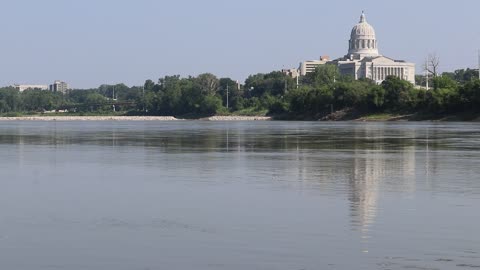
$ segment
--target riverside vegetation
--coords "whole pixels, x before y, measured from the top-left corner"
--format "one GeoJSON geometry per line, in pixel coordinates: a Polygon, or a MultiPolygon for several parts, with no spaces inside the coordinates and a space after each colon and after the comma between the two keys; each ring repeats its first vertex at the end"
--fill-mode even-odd
{"type": "MultiPolygon", "coordinates": [[[[380,86],[369,80],[356,80],[340,75],[336,66],[326,65],[300,79],[299,87],[294,79],[277,71],[266,74],[250,75],[241,87],[231,78],[218,78],[209,72],[195,77],[165,76],[157,81],[147,80],[143,86],[129,87],[123,84],[113,85],[103,85],[94,89],[76,89],[64,94],[32,89],[21,92],[13,88],[0,88],[0,116],[17,116],[67,110],[70,115],[129,115],[174,116],[186,118],[197,118],[215,115],[270,115],[278,119],[301,120],[337,120],[352,119],[383,120],[396,117],[414,120],[448,118],[458,120],[470,120],[480,116],[480,81],[476,70],[461,70],[432,77],[429,81],[432,89],[428,91],[396,77],[388,77],[380,86]]],[[[418,76],[418,84],[425,84],[425,78],[418,76]]]]}

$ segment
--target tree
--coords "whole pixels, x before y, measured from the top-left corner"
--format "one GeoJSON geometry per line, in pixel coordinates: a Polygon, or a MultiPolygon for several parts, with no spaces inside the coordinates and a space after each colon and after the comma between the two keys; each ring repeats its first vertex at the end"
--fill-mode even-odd
{"type": "Polygon", "coordinates": [[[461,101],[465,108],[472,109],[479,111],[480,109],[480,80],[474,80],[476,81],[467,82],[466,84],[459,88],[459,93],[461,101]]]}
{"type": "Polygon", "coordinates": [[[328,110],[327,107],[330,108],[334,101],[333,89],[327,86],[318,87],[303,86],[299,88],[289,92],[287,96],[287,101],[289,104],[289,108],[290,112],[301,115],[304,114],[315,115],[322,112],[328,110]]]}
{"type": "Polygon", "coordinates": [[[9,106],[5,100],[1,100],[0,98],[0,113],[10,112],[11,110],[10,106],[9,106]]]}
{"type": "Polygon", "coordinates": [[[210,96],[205,96],[202,101],[200,108],[200,112],[202,113],[209,114],[216,114],[219,109],[222,108],[222,101],[219,97],[208,95],[210,96]]]}
{"type": "Polygon", "coordinates": [[[425,69],[431,76],[432,74],[434,78],[438,76],[438,70],[440,63],[440,59],[435,53],[429,55],[426,61],[425,68],[425,69]]]}
{"type": "Polygon", "coordinates": [[[147,91],[153,91],[155,86],[155,83],[151,80],[149,79],[145,81],[144,86],[144,90],[147,91]]]}
{"type": "Polygon", "coordinates": [[[14,88],[11,87],[7,88],[0,89],[0,100],[2,100],[4,105],[3,104],[3,108],[4,112],[16,112],[20,110],[21,104],[22,102],[20,98],[20,94],[18,90],[14,88]]]}
{"type": "Polygon", "coordinates": [[[232,104],[232,101],[236,98],[241,96],[241,93],[239,88],[238,90],[237,82],[233,80],[230,78],[221,78],[219,81],[219,89],[218,93],[221,97],[224,105],[226,108],[227,102],[227,88],[228,90],[228,102],[230,108],[232,104]]]}
{"type": "Polygon", "coordinates": [[[366,102],[367,100],[367,106],[374,111],[384,107],[383,106],[385,101],[385,89],[380,86],[375,85],[371,87],[367,95],[366,102]]]}
{"type": "Polygon", "coordinates": [[[203,73],[205,74],[200,74],[195,80],[196,84],[200,87],[201,92],[206,95],[210,95],[212,96],[216,94],[219,89],[220,83],[217,77],[214,75],[210,73],[203,73]]]}
{"type": "Polygon", "coordinates": [[[27,111],[35,111],[39,112],[47,110],[47,111],[55,109],[59,105],[61,98],[62,93],[54,93],[49,91],[41,90],[27,90],[22,92],[20,96],[22,101],[23,109],[27,111]]]}
{"type": "Polygon", "coordinates": [[[466,69],[462,69],[456,70],[453,72],[444,72],[441,77],[448,77],[453,80],[461,84],[475,80],[479,79],[478,70],[468,68],[466,69]]]}
{"type": "Polygon", "coordinates": [[[335,85],[334,96],[335,102],[337,108],[350,107],[366,107],[367,103],[368,90],[371,83],[359,81],[354,81],[352,82],[342,82],[335,85]]]}
{"type": "Polygon", "coordinates": [[[287,75],[279,71],[275,71],[265,74],[261,73],[249,76],[245,82],[246,89],[249,89],[248,95],[256,97],[260,97],[266,94],[269,94],[275,96],[281,96],[285,95],[287,91],[295,88],[295,83],[294,79],[287,75]]]}
{"type": "Polygon", "coordinates": [[[325,86],[323,85],[332,86],[335,82],[335,81],[340,79],[340,74],[337,65],[327,64],[325,65],[321,65],[316,68],[314,72],[308,73],[304,79],[305,82],[310,85],[318,87],[319,86],[325,86]]]}
{"type": "Polygon", "coordinates": [[[434,89],[441,89],[439,88],[448,89],[454,89],[456,90],[458,86],[457,87],[457,82],[452,79],[448,76],[440,76],[433,79],[433,83],[434,89]]]}
{"type": "Polygon", "coordinates": [[[415,92],[413,86],[410,82],[403,80],[395,76],[389,76],[382,82],[382,86],[385,91],[385,105],[388,109],[393,110],[401,110],[410,109],[417,102],[415,92]]]}
{"type": "Polygon", "coordinates": [[[88,94],[85,99],[85,103],[93,107],[101,106],[107,102],[106,97],[100,94],[95,92],[92,92],[88,94]]]}

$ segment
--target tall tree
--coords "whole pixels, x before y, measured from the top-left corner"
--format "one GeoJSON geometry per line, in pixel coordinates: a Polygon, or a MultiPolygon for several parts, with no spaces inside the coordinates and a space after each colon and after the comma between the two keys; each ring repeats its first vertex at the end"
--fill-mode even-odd
{"type": "Polygon", "coordinates": [[[340,74],[337,66],[336,65],[326,64],[327,65],[322,65],[316,68],[314,72],[308,73],[305,78],[306,83],[316,87],[323,86],[333,86],[335,82],[335,81],[340,79],[340,74]]]}
{"type": "Polygon", "coordinates": [[[206,95],[210,95],[212,96],[216,94],[219,89],[220,83],[218,78],[214,75],[210,73],[203,73],[205,74],[200,74],[195,80],[195,81],[198,85],[200,88],[202,93],[206,95]]]}
{"type": "Polygon", "coordinates": [[[434,78],[438,76],[440,62],[440,58],[438,57],[436,53],[429,55],[426,61],[425,68],[425,69],[431,76],[432,74],[434,78]]]}

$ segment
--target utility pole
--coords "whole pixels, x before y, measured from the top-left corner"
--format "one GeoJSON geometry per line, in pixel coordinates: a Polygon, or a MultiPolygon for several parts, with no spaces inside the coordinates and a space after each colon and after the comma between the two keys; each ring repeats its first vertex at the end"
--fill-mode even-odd
{"type": "Polygon", "coordinates": [[[425,71],[426,85],[426,89],[428,92],[429,88],[429,77],[428,64],[428,60],[426,60],[425,65],[425,71]]]}
{"type": "MultiPolygon", "coordinates": [[[[113,86],[112,98],[113,102],[115,102],[115,86],[113,86]]],[[[113,105],[113,112],[116,112],[116,108],[114,103],[113,105]]]]}
{"type": "Polygon", "coordinates": [[[229,109],[229,86],[227,81],[227,86],[226,90],[227,98],[226,102],[227,110],[229,109]]]}
{"type": "Polygon", "coordinates": [[[478,69],[479,81],[480,79],[480,48],[478,51],[478,69]]]}
{"type": "Polygon", "coordinates": [[[145,92],[145,86],[144,84],[142,88],[143,100],[143,112],[146,113],[146,107],[145,92]]]}
{"type": "Polygon", "coordinates": [[[296,89],[300,88],[299,87],[299,81],[301,72],[300,67],[298,70],[297,68],[296,81],[296,89]]]}

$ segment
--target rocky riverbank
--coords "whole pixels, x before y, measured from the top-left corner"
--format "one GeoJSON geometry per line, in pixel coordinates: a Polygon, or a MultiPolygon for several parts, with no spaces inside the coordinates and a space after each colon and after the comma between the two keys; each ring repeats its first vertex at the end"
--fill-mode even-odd
{"type": "Polygon", "coordinates": [[[181,120],[171,116],[26,116],[24,117],[0,117],[0,121],[176,121],[181,120]]]}
{"type": "MultiPolygon", "coordinates": [[[[170,116],[24,116],[20,117],[0,117],[0,121],[174,121],[185,120],[170,116]]],[[[269,121],[273,119],[271,117],[257,116],[214,116],[205,118],[197,119],[191,119],[191,120],[214,121],[269,121]]]]}
{"type": "Polygon", "coordinates": [[[200,120],[211,121],[268,121],[272,120],[272,117],[258,116],[211,116],[213,117],[209,117],[200,119],[200,120]]]}

